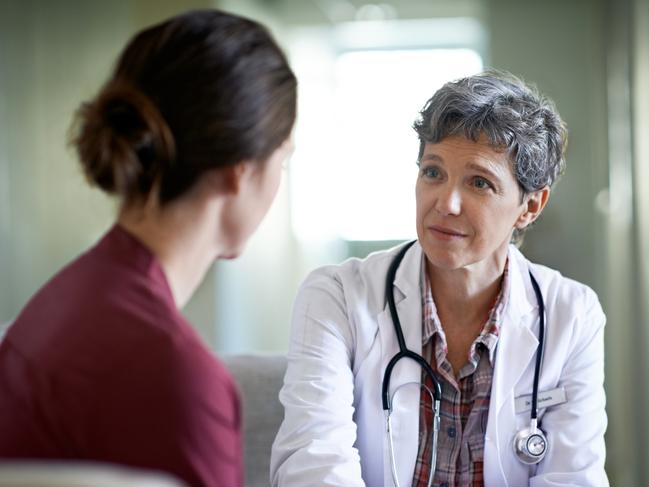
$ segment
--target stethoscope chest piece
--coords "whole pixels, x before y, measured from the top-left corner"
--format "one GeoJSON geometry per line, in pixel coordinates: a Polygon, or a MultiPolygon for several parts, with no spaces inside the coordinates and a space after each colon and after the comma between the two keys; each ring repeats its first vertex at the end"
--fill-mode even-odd
{"type": "Polygon", "coordinates": [[[530,426],[521,430],[515,435],[513,443],[514,452],[519,460],[525,464],[532,465],[539,463],[544,458],[547,451],[547,440],[544,433],[536,425],[534,420],[530,426]]]}

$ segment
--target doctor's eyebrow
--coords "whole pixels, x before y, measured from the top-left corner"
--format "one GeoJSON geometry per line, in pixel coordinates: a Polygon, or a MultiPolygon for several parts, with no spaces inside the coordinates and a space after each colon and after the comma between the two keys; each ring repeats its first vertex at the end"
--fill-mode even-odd
{"type": "Polygon", "coordinates": [[[443,164],[444,162],[443,158],[440,156],[436,154],[425,154],[418,162],[419,165],[422,162],[438,162],[443,164]]]}
{"type": "Polygon", "coordinates": [[[499,174],[500,171],[493,171],[483,165],[471,162],[467,164],[467,167],[475,171],[495,179],[501,179],[501,176],[499,174]]]}

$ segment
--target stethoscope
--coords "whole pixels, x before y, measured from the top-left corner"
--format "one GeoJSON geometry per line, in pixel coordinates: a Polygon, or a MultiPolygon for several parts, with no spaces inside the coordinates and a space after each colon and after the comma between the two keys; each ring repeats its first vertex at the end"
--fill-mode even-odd
{"type": "MultiPolygon", "coordinates": [[[[392,372],[397,362],[403,358],[410,358],[419,364],[433,385],[432,392],[425,384],[421,384],[430,396],[433,405],[432,444],[430,458],[430,471],[427,486],[431,486],[435,471],[438,445],[438,437],[440,426],[440,408],[442,393],[441,384],[428,362],[420,355],[407,348],[394,299],[394,279],[398,268],[405,254],[416,241],[412,241],[404,246],[395,257],[388,270],[386,277],[386,298],[399,347],[399,352],[393,356],[386,367],[382,383],[382,404],[386,419],[386,426],[393,481],[396,487],[400,487],[398,482],[392,435],[391,419],[393,399],[400,388],[410,383],[400,384],[390,397],[390,380],[392,372]]],[[[529,274],[539,307],[539,316],[540,324],[532,393],[530,425],[516,433],[513,442],[513,447],[516,457],[523,463],[530,465],[539,463],[544,457],[547,451],[548,443],[546,436],[538,425],[537,413],[538,385],[544,344],[545,322],[545,310],[544,301],[538,283],[530,270],[529,274]]]]}

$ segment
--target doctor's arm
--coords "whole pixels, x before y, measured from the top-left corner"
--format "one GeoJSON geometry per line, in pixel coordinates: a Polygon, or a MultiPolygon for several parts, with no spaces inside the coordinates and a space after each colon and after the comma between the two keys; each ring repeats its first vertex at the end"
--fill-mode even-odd
{"type": "Polygon", "coordinates": [[[309,485],[332,486],[363,486],[359,455],[354,445],[356,438],[356,426],[353,420],[353,395],[354,380],[352,369],[354,333],[348,318],[341,284],[332,276],[326,275],[324,271],[317,271],[310,275],[300,289],[293,310],[291,337],[288,358],[288,365],[280,398],[285,410],[285,416],[272,448],[271,463],[271,485],[284,487],[309,485]]]}
{"type": "Polygon", "coordinates": [[[575,343],[563,368],[558,386],[565,387],[567,401],[560,405],[549,408],[541,420],[541,425],[547,436],[549,447],[546,457],[538,466],[535,476],[530,479],[530,487],[570,486],[589,487],[609,486],[604,468],[605,454],[604,434],[607,424],[603,383],[604,377],[604,331],[605,317],[595,293],[589,290],[585,294],[583,303],[579,303],[577,309],[586,310],[575,319],[578,320],[573,337],[575,343]]]}

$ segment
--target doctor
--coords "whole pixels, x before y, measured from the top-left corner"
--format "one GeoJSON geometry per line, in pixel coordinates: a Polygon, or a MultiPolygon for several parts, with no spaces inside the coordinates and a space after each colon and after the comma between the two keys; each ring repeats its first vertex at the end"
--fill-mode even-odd
{"type": "Polygon", "coordinates": [[[420,142],[416,188],[418,242],[314,271],[305,281],[298,294],[294,308],[288,366],[280,399],[285,408],[285,418],[274,443],[271,461],[271,479],[274,486],[512,486],[606,486],[604,433],[607,425],[603,384],[603,333],[605,318],[595,292],[551,269],[528,261],[513,243],[520,242],[524,231],[539,217],[564,166],[565,127],[552,103],[515,77],[503,73],[489,72],[445,84],[426,104],[415,126],[420,142]],[[384,403],[390,411],[388,432],[384,403]],[[401,345],[397,328],[403,332],[401,345]]]}

